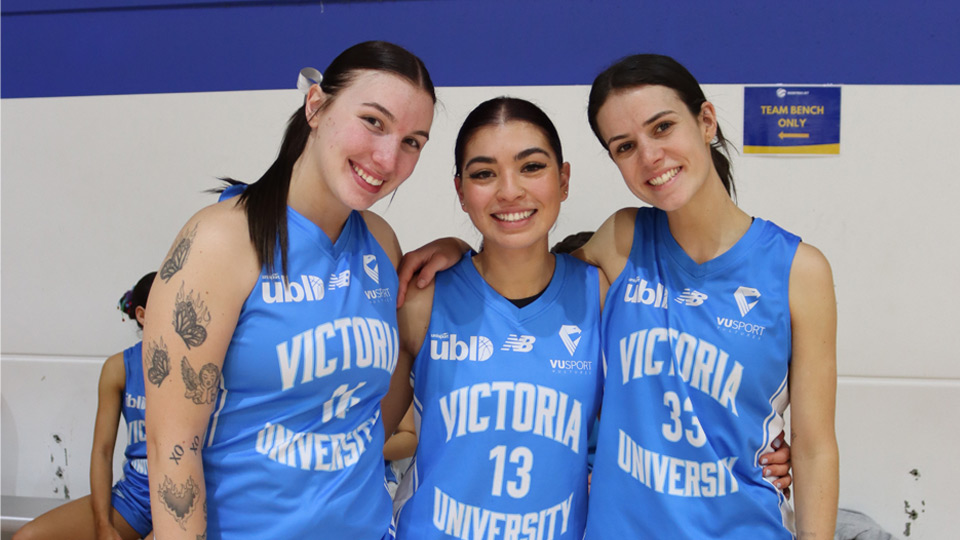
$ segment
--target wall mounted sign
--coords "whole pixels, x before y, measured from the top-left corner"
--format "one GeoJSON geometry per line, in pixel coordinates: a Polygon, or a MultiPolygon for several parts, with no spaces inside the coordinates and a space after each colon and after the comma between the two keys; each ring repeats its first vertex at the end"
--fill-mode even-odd
{"type": "Polygon", "coordinates": [[[748,154],[840,154],[840,120],[841,88],[837,86],[771,86],[749,87],[745,88],[744,105],[744,132],[743,153],[748,154]]]}

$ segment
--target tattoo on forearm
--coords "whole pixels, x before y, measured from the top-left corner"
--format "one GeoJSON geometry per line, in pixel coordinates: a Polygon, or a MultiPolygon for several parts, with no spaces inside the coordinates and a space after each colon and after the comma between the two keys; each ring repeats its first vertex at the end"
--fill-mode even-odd
{"type": "Polygon", "coordinates": [[[178,466],[184,454],[184,448],[180,445],[175,445],[173,450],[169,459],[175,462],[178,466]]]}
{"type": "Polygon", "coordinates": [[[192,229],[184,233],[173,250],[170,256],[163,264],[159,273],[160,278],[167,282],[171,279],[173,275],[183,267],[187,259],[191,246],[196,234],[197,226],[195,225],[192,229]]]}
{"type": "Polygon", "coordinates": [[[200,438],[199,436],[195,436],[190,447],[190,450],[196,455],[199,449],[200,443],[200,438]]]}
{"type": "Polygon", "coordinates": [[[200,491],[199,487],[195,482],[192,477],[188,477],[187,482],[178,486],[166,475],[158,490],[158,494],[164,509],[173,516],[175,520],[183,530],[186,530],[185,523],[195,510],[197,500],[200,496],[200,491]]]}
{"type": "Polygon", "coordinates": [[[194,370],[185,356],[181,360],[181,370],[186,389],[185,397],[192,399],[195,404],[203,404],[214,403],[219,389],[221,373],[219,368],[212,363],[208,363],[201,367],[199,374],[194,370]]]}
{"type": "Polygon", "coordinates": [[[173,317],[173,325],[176,332],[182,338],[188,349],[201,345],[206,339],[207,335],[206,326],[210,321],[211,317],[198,292],[194,298],[193,290],[185,294],[185,284],[182,283],[176,298],[176,302],[173,317]]]}
{"type": "Polygon", "coordinates": [[[154,384],[159,388],[165,378],[169,375],[170,369],[170,364],[169,357],[166,346],[161,337],[158,343],[153,341],[149,346],[147,358],[144,363],[149,363],[147,367],[147,377],[150,383],[154,384]]]}

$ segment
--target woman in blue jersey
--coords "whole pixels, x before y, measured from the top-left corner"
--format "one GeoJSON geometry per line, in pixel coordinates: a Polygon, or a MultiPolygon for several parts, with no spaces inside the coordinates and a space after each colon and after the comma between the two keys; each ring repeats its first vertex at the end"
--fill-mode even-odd
{"type": "Polygon", "coordinates": [[[545,540],[582,538],[587,506],[587,442],[601,396],[600,327],[601,299],[607,285],[597,269],[567,255],[549,253],[548,235],[567,196],[570,168],[563,160],[559,137],[551,121],[538,107],[522,99],[498,98],[482,103],[467,116],[455,145],[455,186],[463,208],[484,238],[480,253],[468,252],[454,267],[439,274],[434,286],[412,292],[398,313],[402,349],[391,392],[384,403],[384,411],[403,411],[412,391],[419,440],[413,465],[404,478],[397,495],[396,536],[401,539],[458,538],[536,538],[545,540]]]}
{"type": "Polygon", "coordinates": [[[792,538],[793,517],[781,493],[764,477],[760,454],[769,450],[784,423],[783,414],[790,403],[797,536],[826,539],[834,535],[838,481],[838,451],[834,432],[836,310],[830,266],[819,251],[773,224],[742,212],[732,200],[733,180],[715,110],[691,74],[673,59],[657,55],[634,55],[621,60],[596,77],[587,109],[592,129],[620,171],[630,191],[654,208],[623,209],[607,220],[583,249],[585,259],[599,266],[612,281],[604,316],[604,349],[610,368],[606,382],[586,538],[640,537],[645,538],[792,538]]]}
{"type": "Polygon", "coordinates": [[[291,118],[277,159],[257,182],[229,190],[226,199],[197,213],[187,222],[163,263],[151,296],[144,336],[144,367],[147,372],[147,433],[154,526],[163,540],[178,538],[281,538],[380,539],[389,527],[391,502],[384,486],[383,435],[379,404],[389,385],[397,350],[396,309],[398,242],[388,224],[365,209],[397,188],[411,173],[429,136],[435,99],[432,82],[421,60],[399,46],[383,42],[365,42],[346,49],[330,64],[319,84],[304,84],[305,103],[291,118]]]}
{"type": "MultiPolygon", "coordinates": [[[[14,540],[85,540],[132,540],[148,537],[152,529],[148,483],[144,426],[144,385],[141,358],[141,341],[127,349],[107,358],[101,370],[98,393],[98,404],[91,457],[90,482],[91,494],[69,502],[36,518],[14,534],[14,540]],[[125,422],[128,443],[124,452],[126,459],[123,466],[123,477],[112,487],[113,457],[121,414],[125,422]]],[[[145,275],[121,297],[118,308],[143,329],[146,303],[156,272],[152,272],[145,275]]]]}

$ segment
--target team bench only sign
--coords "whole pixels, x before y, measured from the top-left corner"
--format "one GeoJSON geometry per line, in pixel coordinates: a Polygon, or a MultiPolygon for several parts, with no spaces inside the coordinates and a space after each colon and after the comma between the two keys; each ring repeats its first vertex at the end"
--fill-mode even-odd
{"type": "Polygon", "coordinates": [[[744,108],[744,135],[743,150],[745,154],[839,154],[840,144],[840,122],[841,88],[837,86],[818,86],[810,87],[788,86],[745,87],[744,108]]]}

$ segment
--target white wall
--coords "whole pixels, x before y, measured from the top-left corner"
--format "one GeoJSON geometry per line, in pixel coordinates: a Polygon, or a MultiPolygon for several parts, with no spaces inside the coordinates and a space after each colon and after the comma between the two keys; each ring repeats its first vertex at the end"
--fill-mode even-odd
{"type": "MultiPolygon", "coordinates": [[[[48,454],[52,435],[72,427],[68,482],[72,497],[87,493],[86,463],[73,455],[89,454],[89,440],[81,439],[92,427],[98,366],[102,359],[136,341],[130,322],[121,325],[115,300],[145,272],[156,269],[182,223],[200,207],[216,199],[201,191],[214,186],[217,175],[253,181],[274,157],[286,118],[302,100],[296,91],[271,91],[3,100],[2,105],[0,180],[2,187],[2,301],[3,495],[53,496],[48,463],[30,459],[48,454]]],[[[797,233],[823,251],[833,264],[839,309],[839,366],[838,435],[841,446],[841,504],[867,513],[891,531],[902,535],[907,521],[903,501],[925,510],[911,526],[911,538],[950,538],[954,487],[960,478],[950,449],[960,446],[960,431],[953,417],[960,408],[959,317],[951,304],[960,292],[956,207],[960,186],[952,176],[960,166],[956,132],[960,86],[844,86],[840,155],[828,157],[734,156],[740,206],[797,233]]],[[[404,249],[411,249],[442,232],[478,240],[456,202],[451,180],[453,140],[462,118],[481,100],[503,94],[529,98],[540,104],[557,123],[573,171],[571,195],[560,216],[554,240],[576,231],[594,229],[614,210],[634,200],[585,124],[586,86],[565,87],[443,88],[430,142],[417,169],[391,203],[376,206],[396,230],[404,249]]],[[[738,85],[709,85],[705,90],[718,109],[725,135],[739,148],[742,136],[743,89],[738,85]]]]}

